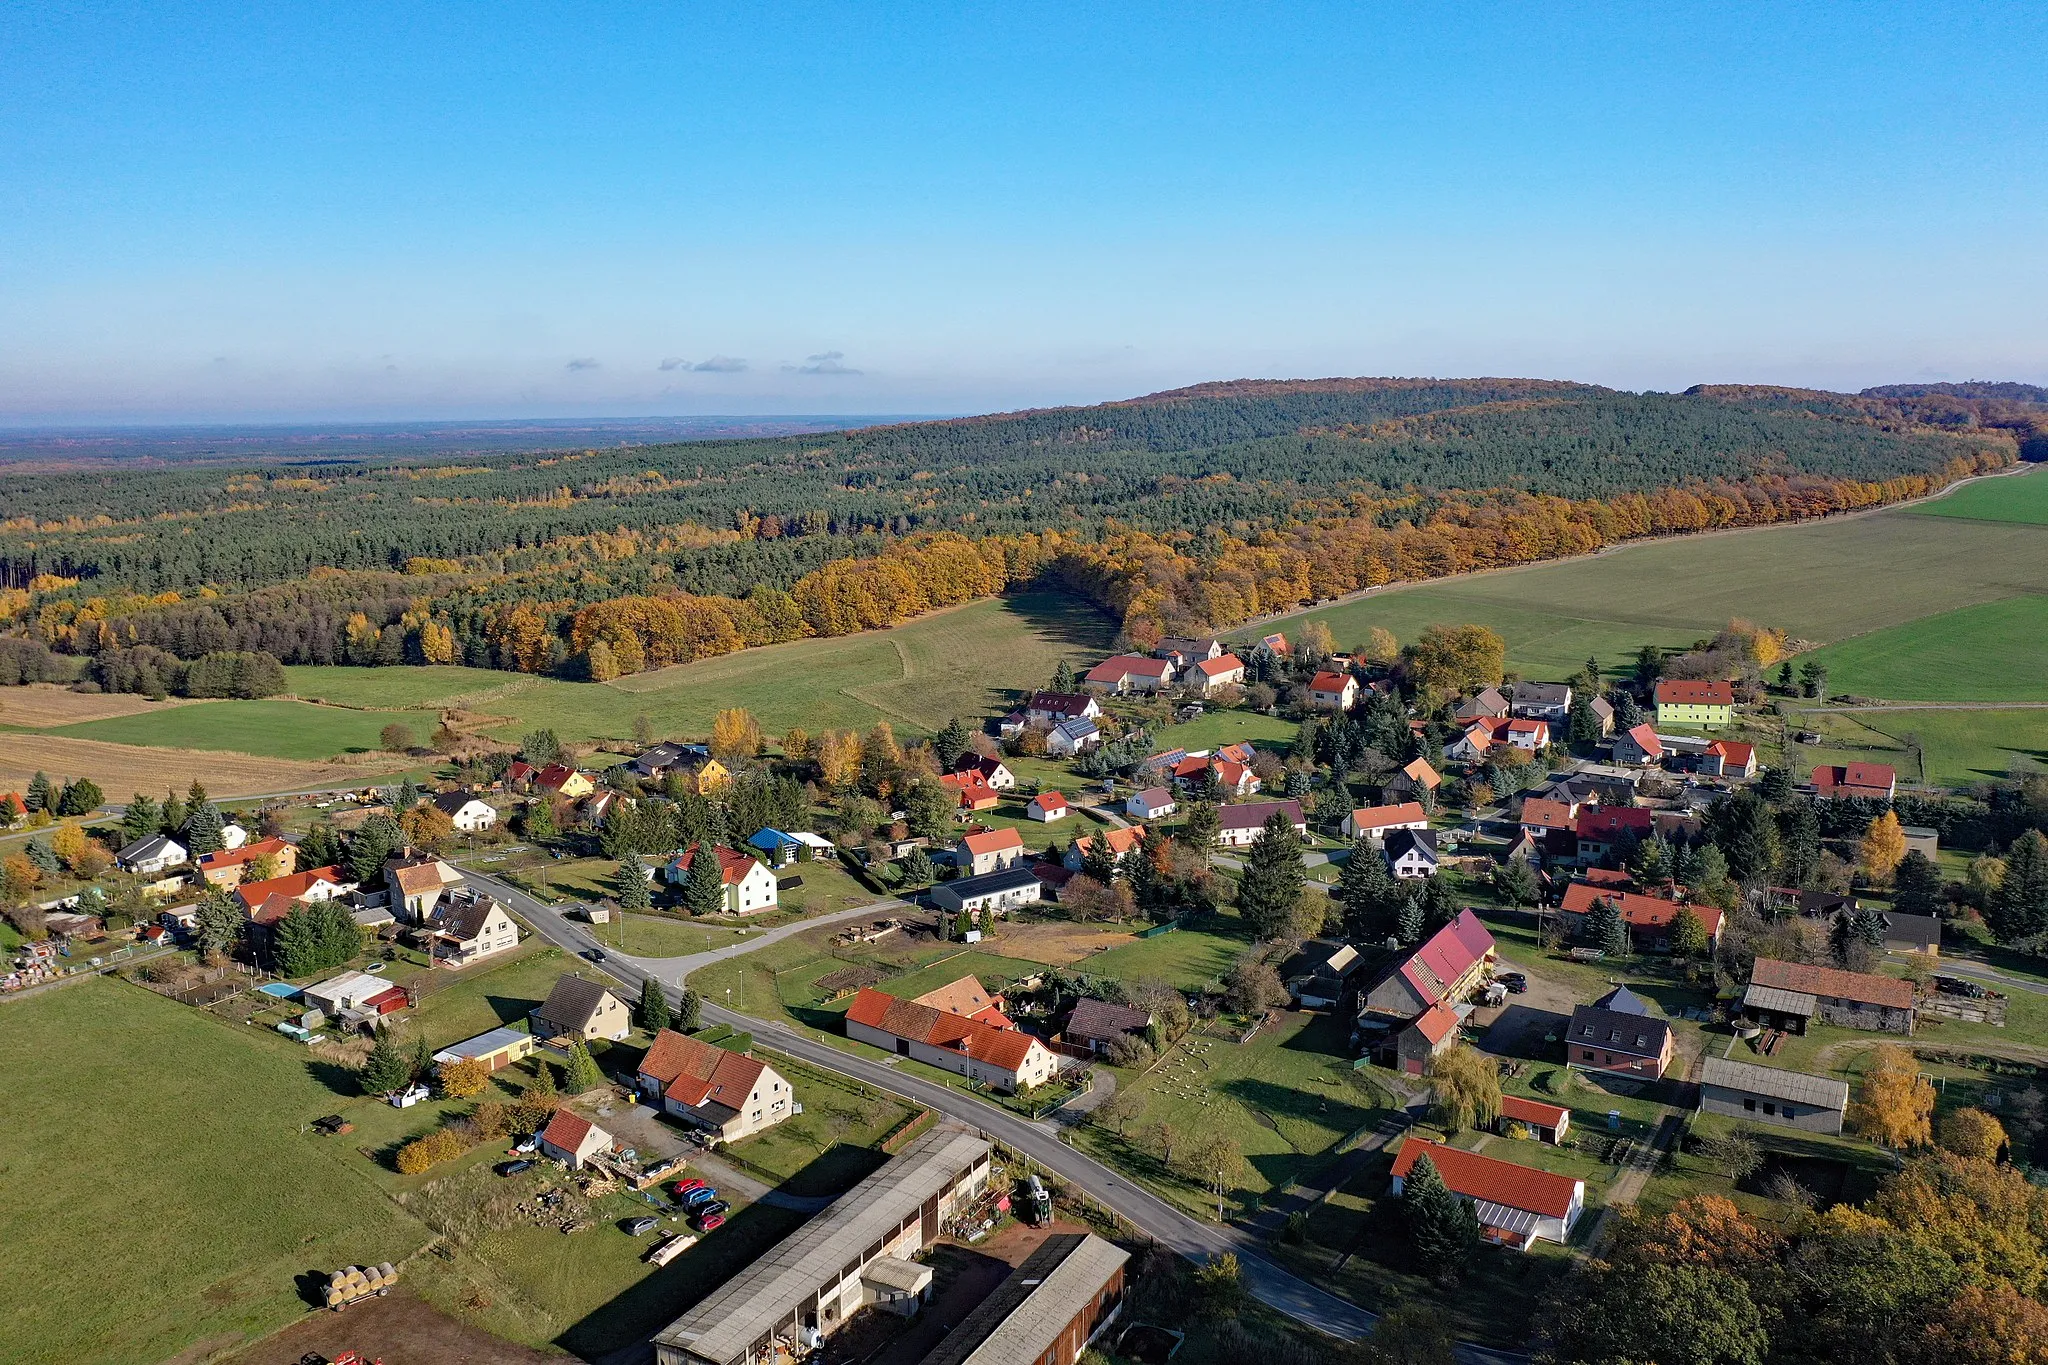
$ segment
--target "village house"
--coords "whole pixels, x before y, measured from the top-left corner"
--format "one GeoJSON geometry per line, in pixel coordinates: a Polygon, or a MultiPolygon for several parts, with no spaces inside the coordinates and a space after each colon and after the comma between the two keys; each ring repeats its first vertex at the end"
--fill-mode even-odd
{"type": "Polygon", "coordinates": [[[1517,819],[1520,830],[1538,840],[1544,840],[1555,834],[1564,834],[1576,839],[1577,804],[1570,800],[1531,795],[1523,798],[1517,819]]]}
{"type": "Polygon", "coordinates": [[[1710,1055],[1703,1062],[1698,1105],[1700,1112],[1839,1136],[1851,1093],[1845,1081],[1710,1055]]]}
{"type": "Polygon", "coordinates": [[[1348,672],[1319,671],[1313,676],[1309,684],[1309,703],[1319,708],[1340,712],[1349,710],[1356,701],[1358,690],[1358,680],[1348,672]]]}
{"type": "Polygon", "coordinates": [[[1897,781],[1896,769],[1891,765],[1859,762],[1845,765],[1818,765],[1813,769],[1812,782],[1816,795],[1825,798],[1888,800],[1895,798],[1897,781]]]}
{"type": "Polygon", "coordinates": [[[1648,1005],[1624,986],[1617,986],[1592,1004],[1576,1006],[1565,1033],[1566,1068],[1614,1072],[1658,1080],[1670,1064],[1675,1044],[1668,1023],[1651,1015],[1648,1005]]]}
{"type": "Polygon", "coordinates": [[[224,849],[201,855],[195,862],[195,867],[205,885],[229,888],[237,886],[257,864],[268,861],[275,875],[287,875],[296,870],[297,849],[283,838],[273,837],[245,843],[237,849],[224,849]]]}
{"type": "MultiPolygon", "coordinates": [[[[391,983],[380,976],[352,970],[305,987],[300,991],[299,1000],[308,1007],[319,1011],[329,1019],[341,1020],[345,1014],[362,1011],[375,999],[393,989],[391,983]]],[[[403,991],[399,991],[401,1006],[403,1002],[403,991]]]]}
{"type": "Polygon", "coordinates": [[[1276,812],[1284,813],[1298,835],[1306,835],[1307,827],[1298,802],[1288,800],[1273,802],[1257,802],[1222,806],[1218,812],[1219,818],[1218,845],[1228,848],[1247,847],[1256,840],[1266,821],[1276,812]]]}
{"type": "Polygon", "coordinates": [[[1615,906],[1638,952],[1671,952],[1670,931],[1680,909],[1690,909],[1705,933],[1710,953],[1718,944],[1724,916],[1719,908],[1705,904],[1683,906],[1673,900],[1578,880],[1566,888],[1560,907],[1561,918],[1575,936],[1583,936],[1588,918],[1597,904],[1604,901],[1615,906]]]}
{"type": "Polygon", "coordinates": [[[664,742],[645,750],[633,760],[629,769],[634,775],[653,781],[665,781],[674,772],[699,794],[708,795],[731,786],[732,771],[711,754],[706,745],[690,743],[664,742]]]}
{"type": "Polygon", "coordinates": [[[1910,1035],[1914,1029],[1915,1001],[1913,984],[1900,978],[1759,958],[1753,964],[1751,981],[1743,999],[1743,1015],[1763,1027],[1803,1034],[1813,1018],[1837,1026],[1910,1035]]]}
{"type": "Polygon", "coordinates": [[[1255,794],[1262,784],[1245,762],[1206,753],[1188,755],[1177,760],[1170,768],[1174,781],[1181,786],[1191,788],[1213,776],[1216,786],[1224,795],[1239,797],[1255,794]]]}
{"type": "Polygon", "coordinates": [[[1613,734],[1616,714],[1614,706],[1603,697],[1596,696],[1587,703],[1587,708],[1596,722],[1600,736],[1605,737],[1613,734]]]}
{"type": "Polygon", "coordinates": [[[1406,1074],[1417,1077],[1423,1076],[1432,1060],[1456,1044],[1460,1017],[1452,1006],[1440,1003],[1432,1006],[1398,1032],[1396,1039],[1397,1066],[1406,1074]]]}
{"type": "Polygon", "coordinates": [[[296,904],[337,899],[357,889],[357,883],[346,879],[338,866],[326,866],[255,882],[240,882],[235,889],[235,896],[254,924],[267,927],[284,917],[296,904]]]}
{"type": "Polygon", "coordinates": [[[1396,804],[1406,801],[1431,801],[1441,785],[1441,777],[1426,759],[1417,757],[1381,786],[1381,800],[1387,804],[1396,804]]]}
{"type": "Polygon", "coordinates": [[[1243,685],[1246,664],[1234,654],[1225,654],[1219,657],[1194,662],[1185,669],[1181,681],[1184,686],[1206,697],[1224,686],[1243,685]]]}
{"type": "Polygon", "coordinates": [[[868,988],[860,991],[846,1015],[847,1036],[964,1076],[969,1079],[1011,1093],[1027,1090],[1052,1079],[1058,1072],[1057,1057],[1036,1038],[1020,1031],[868,988]]]}
{"type": "Polygon", "coordinates": [[[1027,856],[1020,833],[1015,828],[1000,828],[965,834],[957,844],[954,853],[954,861],[967,875],[976,876],[1022,864],[1027,856]]]}
{"type": "Polygon", "coordinates": [[[1140,1038],[1153,1023],[1152,1015],[1145,1011],[1090,998],[1082,998],[1076,1002],[1061,1033],[1062,1040],[1071,1045],[1086,1048],[1099,1056],[1115,1043],[1140,1038]]]}
{"type": "Polygon", "coordinates": [[[1046,752],[1053,757],[1068,757],[1087,752],[1098,746],[1101,741],[1101,732],[1096,720],[1078,717],[1058,723],[1046,735],[1046,752]]]}
{"type": "Polygon", "coordinates": [[[157,834],[133,841],[120,849],[116,856],[116,863],[122,870],[133,874],[156,875],[185,864],[189,858],[189,853],[185,846],[165,835],[157,834]]]}
{"type": "Polygon", "coordinates": [[[613,1143],[611,1135],[587,1119],[566,1108],[558,1108],[538,1137],[537,1148],[541,1155],[561,1163],[572,1171],[585,1169],[596,1158],[609,1152],[613,1143]]]}
{"type": "Polygon", "coordinates": [[[1707,775],[1728,778],[1750,779],[1756,775],[1757,765],[1754,746],[1749,743],[1717,739],[1708,745],[1700,761],[1700,771],[1707,775]]]}
{"type": "Polygon", "coordinates": [[[1734,700],[1732,685],[1725,680],[1689,680],[1668,679],[1657,682],[1654,691],[1656,724],[1725,725],[1732,721],[1734,700]]]}
{"type": "Polygon", "coordinates": [[[1451,1192],[1473,1203],[1484,1239],[1526,1252],[1538,1238],[1564,1245],[1584,1207],[1585,1182],[1437,1143],[1411,1137],[1403,1143],[1393,1165],[1392,1193],[1398,1198],[1417,1159],[1426,1153],[1451,1192]]]}
{"type": "Polygon", "coordinates": [[[1605,806],[1590,804],[1580,807],[1575,824],[1578,862],[1590,865],[1611,857],[1618,857],[1651,835],[1655,822],[1653,813],[1648,808],[1605,806]]]}
{"type": "Polygon", "coordinates": [[[1398,829],[1428,829],[1428,817],[1420,803],[1408,802],[1399,804],[1354,809],[1342,822],[1342,832],[1346,838],[1367,840],[1376,846],[1382,844],[1390,831],[1398,829]]]}
{"type": "Polygon", "coordinates": [[[778,1124],[795,1113],[794,1091],[787,1080],[766,1063],[668,1029],[660,1030],[639,1064],[635,1083],[641,1095],[663,1112],[717,1135],[723,1141],[734,1141],[778,1124]]]}
{"type": "Polygon", "coordinates": [[[1613,746],[1613,757],[1617,763],[1641,766],[1650,766],[1659,763],[1665,755],[1665,749],[1661,738],[1650,723],[1644,722],[1616,737],[1613,746]]]}
{"type": "Polygon", "coordinates": [[[577,1041],[623,1041],[633,1028],[632,1012],[624,1001],[604,984],[566,973],[558,978],[545,1001],[529,1013],[531,1031],[542,1040],[577,1041]]]}
{"type": "Polygon", "coordinates": [[[1147,821],[1161,818],[1173,813],[1177,807],[1175,799],[1164,786],[1152,786],[1137,792],[1127,799],[1125,805],[1126,814],[1133,818],[1147,821]]]}
{"type": "Polygon", "coordinates": [[[1382,847],[1389,870],[1397,880],[1412,880],[1433,876],[1439,870],[1441,859],[1437,849],[1435,832],[1427,828],[1399,827],[1387,832],[1382,847]]]}
{"type": "Polygon", "coordinates": [[[1072,808],[1060,791],[1046,791],[1035,795],[1026,805],[1027,818],[1044,823],[1050,823],[1067,818],[1071,813],[1072,808]]]}
{"type": "Polygon", "coordinates": [[[977,774],[990,787],[998,791],[1010,790],[1016,786],[1016,778],[1010,769],[998,758],[986,757],[971,752],[961,755],[954,765],[954,772],[960,774],[977,774]]]}
{"type": "Polygon", "coordinates": [[[1228,652],[1220,640],[1213,638],[1169,637],[1161,639],[1152,651],[1154,656],[1173,662],[1176,667],[1183,668],[1222,657],[1228,652]]]}
{"type": "Polygon", "coordinates": [[[989,785],[978,771],[943,774],[938,781],[956,794],[958,810],[972,812],[993,809],[1001,803],[999,793],[989,785]]]}
{"type": "Polygon", "coordinates": [[[1489,687],[1471,697],[1460,701],[1452,710],[1452,722],[1461,725],[1468,725],[1477,720],[1508,717],[1511,709],[1509,700],[1497,688],[1489,687]]]}
{"type": "Polygon", "coordinates": [[[506,910],[494,900],[465,887],[450,893],[429,922],[427,936],[433,966],[459,970],[517,948],[519,929],[506,910]]]}
{"type": "Polygon", "coordinates": [[[384,876],[388,892],[388,904],[394,915],[412,924],[422,924],[432,918],[444,895],[465,883],[462,875],[451,865],[433,855],[419,852],[408,848],[401,851],[384,864],[384,876]]]}
{"type": "Polygon", "coordinates": [[[633,799],[618,791],[610,789],[600,789],[583,798],[576,806],[577,819],[586,828],[601,829],[614,813],[631,808],[636,804],[633,799]]]}
{"type": "Polygon", "coordinates": [[[1409,953],[1390,964],[1360,995],[1359,1017],[1362,1024],[1403,1025],[1436,1004],[1458,1005],[1478,987],[1496,953],[1496,944],[1477,916],[1468,908],[1409,953]]]}
{"type": "Polygon", "coordinates": [[[1040,903],[1044,894],[1044,883],[1037,873],[1021,859],[988,872],[939,883],[929,893],[934,904],[956,915],[962,913],[978,916],[984,911],[999,916],[1018,906],[1040,903]]]}
{"type": "Polygon", "coordinates": [[[1096,698],[1084,692],[1066,693],[1039,690],[1030,697],[1025,713],[1028,721],[1053,726],[1071,720],[1093,720],[1101,716],[1102,710],[1096,698]]]}
{"type": "Polygon", "coordinates": [[[1083,836],[1075,839],[1062,859],[1063,864],[1070,872],[1079,872],[1083,870],[1087,853],[1092,849],[1097,838],[1102,839],[1113,865],[1132,848],[1138,846],[1143,838],[1145,831],[1137,826],[1107,829],[1097,836],[1083,836]]]}
{"type": "Polygon", "coordinates": [[[1170,661],[1135,655],[1116,655],[1091,669],[1082,680],[1085,687],[1120,695],[1134,692],[1157,693],[1172,684],[1176,674],[1176,668],[1170,661]]]}
{"type": "Polygon", "coordinates": [[[1569,717],[1574,689],[1568,684],[1518,682],[1512,686],[1511,712],[1516,717],[1562,723],[1569,717]]]}
{"type": "MultiPolygon", "coordinates": [[[[779,901],[776,877],[765,864],[746,853],[718,844],[713,848],[721,869],[724,913],[744,915],[761,913],[775,907],[779,901]]],[[[678,888],[688,882],[690,869],[701,845],[694,844],[675,855],[664,867],[664,879],[678,888]]]]}
{"type": "Polygon", "coordinates": [[[555,763],[542,768],[533,777],[530,784],[535,791],[557,795],[572,801],[588,795],[597,788],[594,780],[587,774],[560,763],[555,763]]]}
{"type": "Polygon", "coordinates": [[[462,833],[474,833],[486,831],[494,827],[497,820],[497,810],[487,802],[470,792],[458,790],[438,794],[433,799],[433,805],[449,818],[455,830],[462,833]]]}
{"type": "Polygon", "coordinates": [[[1548,722],[1508,717],[1494,717],[1475,720],[1468,725],[1460,736],[1444,748],[1445,757],[1460,762],[1479,762],[1502,745],[1533,754],[1548,747],[1551,741],[1548,722]]]}

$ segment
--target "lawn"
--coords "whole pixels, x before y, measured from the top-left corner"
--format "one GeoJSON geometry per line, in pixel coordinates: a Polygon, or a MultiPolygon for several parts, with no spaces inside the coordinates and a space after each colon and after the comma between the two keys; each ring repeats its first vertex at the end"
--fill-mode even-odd
{"type": "Polygon", "coordinates": [[[506,738],[545,725],[567,740],[625,739],[643,715],[661,735],[703,736],[718,709],[739,705],[752,711],[771,735],[795,724],[815,733],[827,728],[868,727],[885,719],[905,733],[936,731],[956,714],[970,721],[1006,709],[1027,691],[1047,685],[1059,661],[1089,666],[1109,651],[1115,629],[1099,612],[1065,595],[1032,591],[935,613],[888,631],[764,647],[596,685],[473,669],[296,667],[288,675],[296,692],[354,706],[423,706],[458,703],[474,711],[507,718],[494,732],[506,738]]]}
{"type": "Polygon", "coordinates": [[[427,737],[419,715],[335,708],[285,700],[209,701],[139,715],[123,716],[60,727],[46,733],[59,736],[151,747],[229,751],[296,760],[318,760],[344,753],[378,750],[382,727],[395,721],[410,726],[419,741],[427,737]]]}
{"type": "Polygon", "coordinates": [[[1253,741],[1259,749],[1285,754],[1300,727],[1285,720],[1246,709],[1211,709],[1197,719],[1155,730],[1154,737],[1159,749],[1213,750],[1224,745],[1246,740],[1253,741]]]}
{"type": "MultiPolygon", "coordinates": [[[[2019,593],[2048,593],[2048,558],[2039,529],[2026,525],[1899,512],[1621,547],[1595,556],[1436,583],[1388,588],[1348,603],[1296,612],[1276,624],[1286,630],[1309,620],[1327,620],[1340,646],[1357,646],[1377,624],[1408,643],[1431,623],[1479,623],[1499,631],[1508,643],[1508,664],[1530,676],[1563,678],[1591,655],[1618,672],[1644,644],[1689,645],[1737,616],[1784,629],[1791,635],[1827,644],[2019,593]]],[[[1972,488],[2004,489],[2004,480],[1972,488]]]]}
{"type": "Polygon", "coordinates": [[[687,920],[628,915],[608,925],[591,926],[591,933],[609,946],[631,956],[656,958],[685,956],[749,941],[749,935],[742,929],[704,926],[687,920]]]}
{"type": "Polygon", "coordinates": [[[1797,746],[1796,771],[1804,778],[1816,764],[1874,761],[1894,764],[1904,782],[1959,787],[2008,775],[2016,757],[2048,763],[2048,708],[1944,710],[1899,707],[1855,712],[1822,709],[1794,712],[1796,725],[1823,735],[1822,746],[1797,746]]]}
{"type": "MultiPolygon", "coordinates": [[[[2048,595],[2021,595],[1946,612],[1849,639],[1818,652],[1813,658],[1827,667],[1831,692],[1896,700],[1935,701],[2048,701],[2048,595]]],[[[2040,552],[2048,555],[2048,537],[2044,537],[2040,552]]]]}
{"type": "Polygon", "coordinates": [[[839,1195],[864,1178],[888,1159],[877,1145],[917,1112],[913,1107],[871,1087],[811,1067],[780,1054],[758,1053],[789,1081],[804,1111],[765,1131],[729,1145],[723,1152],[762,1178],[775,1180],[788,1193],[799,1195],[839,1195]]]}
{"type": "Polygon", "coordinates": [[[1219,914],[1190,927],[1116,946],[1072,964],[1074,971],[1131,982],[1160,978],[1182,990],[1193,991],[1213,986],[1235,958],[1251,945],[1249,936],[1242,933],[1234,915],[1219,914]]]}
{"type": "Polygon", "coordinates": [[[2048,473],[2038,468],[2028,472],[1970,484],[1940,499],[1913,509],[1914,514],[1988,521],[2048,526],[2048,473]]]}
{"type": "Polygon", "coordinates": [[[280,1041],[241,1039],[230,1028],[197,1011],[117,981],[99,979],[5,1006],[8,1046],[0,1051],[0,1086],[9,1096],[9,1157],[0,1170],[0,1196],[8,1210],[7,1358],[28,1362],[159,1362],[199,1342],[265,1334],[307,1312],[302,1278],[352,1262],[402,1260],[429,1240],[428,1230],[364,1179],[353,1147],[300,1131],[307,1120],[332,1109],[334,1096],[299,1051],[280,1041]]]}
{"type": "Polygon", "coordinates": [[[1118,1085],[1143,1100],[1143,1111],[1122,1137],[1092,1124],[1073,1130],[1074,1144],[1127,1170],[1191,1213],[1208,1218],[1215,1217],[1216,1198],[1163,1166],[1147,1134],[1154,1124],[1167,1124],[1182,1142],[1217,1131],[1236,1142],[1246,1163],[1226,1202],[1247,1210],[1318,1163],[1351,1134],[1385,1117],[1394,1105],[1390,1095],[1368,1074],[1351,1068],[1344,1023],[1328,1015],[1288,1012],[1242,1047],[1217,1030],[1197,1029],[1146,1074],[1117,1071],[1118,1085]]]}

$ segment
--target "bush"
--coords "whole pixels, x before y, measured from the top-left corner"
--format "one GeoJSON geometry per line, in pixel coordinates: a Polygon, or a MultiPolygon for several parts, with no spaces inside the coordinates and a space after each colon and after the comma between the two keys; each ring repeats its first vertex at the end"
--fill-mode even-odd
{"type": "Polygon", "coordinates": [[[440,1084],[445,1094],[454,1098],[470,1098],[482,1094],[488,1082],[489,1070],[480,1060],[468,1059],[444,1064],[439,1071],[440,1084]]]}
{"type": "Polygon", "coordinates": [[[494,1101],[479,1104],[469,1116],[471,1124],[480,1140],[490,1142],[504,1138],[511,1130],[513,1116],[511,1106],[494,1101]]]}
{"type": "Polygon", "coordinates": [[[397,1169],[403,1174],[412,1175],[421,1173],[436,1165],[461,1155],[466,1149],[463,1139],[452,1129],[443,1127],[405,1144],[399,1151],[396,1158],[397,1169]]]}

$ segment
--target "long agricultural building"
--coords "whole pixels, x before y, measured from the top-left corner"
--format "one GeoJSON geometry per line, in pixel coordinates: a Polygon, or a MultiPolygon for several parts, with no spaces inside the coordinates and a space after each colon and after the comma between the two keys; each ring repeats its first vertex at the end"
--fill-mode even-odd
{"type": "Polygon", "coordinates": [[[1128,1252],[1090,1233],[1056,1233],[1048,1238],[924,1358],[920,1365],[1075,1365],[1086,1346],[1114,1322],[1122,1305],[1128,1252]]]}
{"type": "Polygon", "coordinates": [[[760,1365],[789,1348],[816,1341],[868,1305],[907,1307],[928,1293],[932,1272],[910,1259],[935,1241],[946,1221],[987,1187],[992,1148],[968,1133],[940,1129],[924,1136],[655,1337],[658,1365],[760,1365]]]}

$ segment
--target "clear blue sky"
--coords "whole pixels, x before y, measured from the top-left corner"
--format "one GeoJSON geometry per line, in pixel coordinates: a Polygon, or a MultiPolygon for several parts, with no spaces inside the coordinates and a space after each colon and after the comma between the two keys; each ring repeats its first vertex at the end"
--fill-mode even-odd
{"type": "Polygon", "coordinates": [[[959,412],[1095,399],[1232,376],[1483,373],[1578,378],[1636,389],[1743,380],[1843,387],[1926,378],[2048,378],[2048,4],[1242,5],[732,5],[72,5],[46,0],[0,11],[0,422],[783,412],[959,412]]]}

